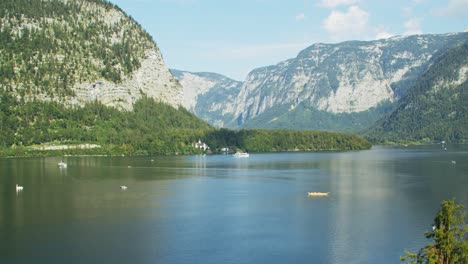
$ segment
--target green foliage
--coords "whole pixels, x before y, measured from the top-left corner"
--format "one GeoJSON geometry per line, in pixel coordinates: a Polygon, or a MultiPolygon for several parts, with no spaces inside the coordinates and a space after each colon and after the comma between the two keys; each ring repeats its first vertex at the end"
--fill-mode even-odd
{"type": "Polygon", "coordinates": [[[0,92],[0,156],[43,155],[39,151],[24,147],[53,142],[59,144],[94,143],[104,146],[99,149],[83,150],[49,151],[47,155],[75,154],[80,153],[114,155],[118,154],[137,155],[164,155],[201,153],[192,144],[200,139],[206,142],[213,149],[229,146],[243,149],[252,152],[301,150],[305,151],[326,150],[342,150],[365,149],[370,148],[370,144],[363,138],[336,133],[309,131],[263,130],[245,130],[235,131],[224,129],[214,129],[183,108],[177,109],[163,103],[159,103],[149,98],[144,98],[136,102],[132,111],[123,112],[111,107],[107,107],[99,103],[90,103],[84,107],[68,108],[56,102],[18,102],[7,92],[0,92]]]}
{"type": "Polygon", "coordinates": [[[268,110],[243,124],[242,128],[255,128],[278,129],[288,129],[293,128],[299,130],[318,130],[348,132],[356,132],[361,131],[371,126],[389,111],[392,109],[393,105],[389,102],[382,103],[378,107],[357,113],[340,113],[336,114],[319,110],[308,103],[302,102],[290,111],[290,105],[277,106],[268,110]]]}
{"type": "Polygon", "coordinates": [[[134,110],[130,112],[123,112],[111,107],[107,107],[99,103],[91,103],[82,108],[68,108],[58,103],[52,102],[35,102],[19,103],[9,94],[5,92],[0,92],[1,104],[0,120],[1,125],[0,136],[0,145],[6,155],[10,147],[28,146],[51,142],[57,142],[66,144],[86,142],[96,143],[106,147],[103,154],[114,153],[132,154],[136,151],[146,154],[187,154],[196,152],[191,144],[203,136],[211,128],[204,122],[182,108],[178,110],[163,103],[157,103],[153,99],[143,98],[134,105],[134,110]],[[114,146],[118,150],[107,151],[114,146]]]}
{"type": "Polygon", "coordinates": [[[229,146],[233,146],[251,152],[264,152],[287,151],[309,151],[332,150],[348,150],[369,149],[371,146],[369,142],[362,138],[354,135],[347,135],[340,133],[333,132],[311,131],[274,130],[243,130],[235,131],[224,129],[220,129],[209,134],[206,139],[207,144],[215,148],[219,148],[229,146]]]}
{"type": "Polygon", "coordinates": [[[366,133],[366,137],[373,142],[381,143],[390,142],[425,141],[443,141],[463,143],[467,141],[468,137],[468,96],[468,82],[466,79],[459,83],[461,69],[468,64],[468,41],[448,51],[435,61],[432,67],[419,79],[417,83],[399,103],[396,110],[381,120],[372,128],[366,133]]]}
{"type": "Polygon", "coordinates": [[[425,234],[426,238],[433,239],[434,242],[427,245],[420,249],[418,253],[412,253],[408,251],[405,251],[405,256],[401,257],[401,260],[407,263],[416,264],[463,264],[468,263],[468,225],[465,224],[466,211],[463,210],[463,206],[455,203],[455,199],[441,202],[441,208],[436,215],[433,226],[433,230],[425,234]]]}
{"type": "Polygon", "coordinates": [[[101,0],[87,0],[67,1],[51,0],[47,1],[37,0],[1,0],[0,5],[0,89],[16,91],[21,97],[33,98],[45,95],[53,98],[73,95],[72,87],[77,83],[90,82],[102,79],[117,83],[140,67],[144,54],[147,49],[156,47],[150,35],[141,28],[135,21],[109,2],[101,0]],[[106,21],[116,17],[119,13],[122,17],[113,21],[106,21]]]}

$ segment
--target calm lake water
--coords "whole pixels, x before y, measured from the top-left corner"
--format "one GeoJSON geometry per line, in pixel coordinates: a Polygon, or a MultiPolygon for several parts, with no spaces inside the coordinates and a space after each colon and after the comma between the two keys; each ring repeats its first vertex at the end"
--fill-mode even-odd
{"type": "Polygon", "coordinates": [[[0,159],[0,263],[263,263],[398,263],[404,249],[415,250],[428,242],[423,235],[429,228],[442,200],[456,197],[458,201],[468,207],[468,146],[449,146],[446,152],[438,145],[406,148],[376,147],[368,151],[346,152],[255,154],[243,160],[228,155],[175,157],[64,157],[69,167],[61,170],[57,165],[61,158],[0,159]],[[331,192],[329,197],[307,197],[307,191],[331,192]],[[25,186],[23,191],[16,194],[15,183],[25,186]],[[126,191],[120,190],[119,185],[129,186],[126,191]]]}

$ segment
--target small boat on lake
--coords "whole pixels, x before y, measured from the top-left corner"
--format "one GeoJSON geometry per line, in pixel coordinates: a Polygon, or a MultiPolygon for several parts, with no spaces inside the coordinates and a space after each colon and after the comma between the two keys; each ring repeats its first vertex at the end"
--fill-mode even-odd
{"type": "Polygon", "coordinates": [[[67,168],[67,163],[66,163],[62,161],[58,163],[59,168],[67,168]]]}
{"type": "Polygon", "coordinates": [[[16,191],[19,192],[17,191],[21,191],[25,188],[24,187],[17,184],[16,185],[16,191]]]}
{"type": "Polygon", "coordinates": [[[233,156],[237,158],[244,158],[249,157],[249,153],[243,152],[236,152],[233,156]]]}
{"type": "Polygon", "coordinates": [[[331,193],[327,192],[308,192],[308,196],[315,197],[320,197],[327,196],[331,193]]]}

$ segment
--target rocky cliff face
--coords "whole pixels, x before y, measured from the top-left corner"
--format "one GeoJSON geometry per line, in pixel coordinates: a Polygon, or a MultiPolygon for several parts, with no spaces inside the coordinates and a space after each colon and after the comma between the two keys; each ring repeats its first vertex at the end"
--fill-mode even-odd
{"type": "Polygon", "coordinates": [[[197,73],[175,70],[171,70],[175,77],[183,85],[183,94],[182,105],[187,109],[209,123],[218,127],[222,127],[233,118],[234,106],[234,102],[239,92],[243,82],[236,81],[219,74],[203,72],[197,73]]]}
{"type": "Polygon", "coordinates": [[[135,102],[145,96],[164,102],[176,107],[182,104],[182,97],[183,93],[181,85],[172,75],[165,64],[158,49],[150,49],[145,51],[144,57],[142,59],[141,67],[137,69],[119,83],[115,83],[107,80],[97,80],[93,82],[88,82],[76,84],[73,88],[75,95],[67,98],[68,103],[80,105],[96,100],[106,105],[116,107],[120,109],[130,110],[135,102]]]}
{"type": "MultiPolygon", "coordinates": [[[[267,111],[271,113],[277,108],[292,110],[301,103],[306,103],[317,110],[333,114],[358,113],[375,108],[382,104],[399,100],[428,68],[433,57],[468,38],[468,32],[457,34],[433,35],[419,35],[372,41],[353,41],[334,44],[315,44],[300,52],[297,57],[280,63],[276,65],[253,70],[247,77],[234,103],[234,118],[231,124],[242,125],[267,111]]],[[[267,122],[275,122],[274,117],[267,122]]]]}
{"type": "Polygon", "coordinates": [[[95,101],[122,109],[130,110],[135,101],[145,96],[177,106],[182,102],[182,87],[174,78],[163,61],[160,51],[148,33],[143,30],[139,24],[117,7],[106,1],[96,0],[78,0],[74,1],[60,0],[1,0],[0,7],[0,70],[3,74],[0,80],[0,88],[14,93],[19,100],[57,101],[69,105],[83,105],[88,102],[95,101]]]}

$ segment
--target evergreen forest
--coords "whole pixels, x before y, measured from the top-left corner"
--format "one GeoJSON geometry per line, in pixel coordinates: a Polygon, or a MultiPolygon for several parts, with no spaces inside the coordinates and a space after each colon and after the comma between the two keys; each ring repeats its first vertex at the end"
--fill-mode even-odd
{"type": "Polygon", "coordinates": [[[402,142],[437,142],[444,141],[456,143],[466,143],[468,136],[468,83],[466,70],[468,63],[468,41],[451,49],[435,60],[433,64],[408,93],[398,104],[395,110],[379,121],[364,135],[371,141],[377,143],[402,142]]]}
{"type": "Polygon", "coordinates": [[[227,147],[255,152],[284,151],[348,150],[367,149],[371,146],[368,141],[358,136],[329,132],[274,130],[244,130],[236,131],[224,129],[215,129],[183,108],[176,109],[164,103],[157,102],[150,98],[145,98],[137,101],[132,111],[120,111],[112,107],[105,106],[97,102],[88,104],[84,107],[77,107],[71,108],[55,102],[34,102],[20,103],[7,92],[0,92],[0,156],[60,155],[65,154],[144,155],[170,155],[203,153],[202,150],[194,148],[194,143],[201,140],[207,143],[215,153],[219,148],[227,147]],[[47,154],[29,147],[44,144],[69,144],[92,143],[100,145],[100,149],[51,151],[47,154]]]}

